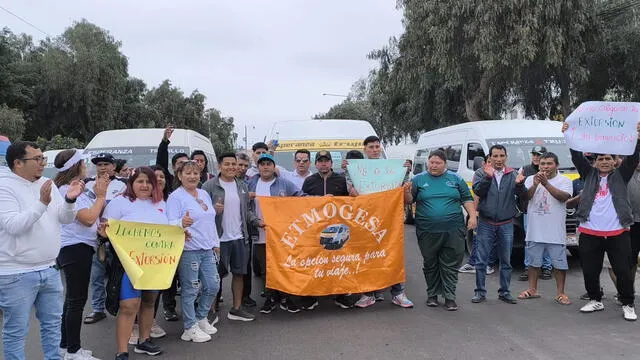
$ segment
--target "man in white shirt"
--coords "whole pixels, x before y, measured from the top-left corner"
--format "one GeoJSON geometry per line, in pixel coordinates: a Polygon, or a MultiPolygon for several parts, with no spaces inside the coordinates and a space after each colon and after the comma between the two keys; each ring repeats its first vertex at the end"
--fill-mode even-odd
{"type": "Polygon", "coordinates": [[[246,177],[251,178],[259,174],[258,165],[258,159],[261,155],[266,154],[270,151],[269,147],[266,143],[262,142],[257,142],[252,147],[252,151],[253,163],[246,172],[246,177]]]}
{"type": "Polygon", "coordinates": [[[310,152],[304,149],[300,149],[295,152],[294,157],[294,171],[289,171],[285,169],[280,169],[280,176],[285,179],[289,180],[291,182],[295,184],[298,189],[302,189],[302,186],[306,178],[312,175],[310,168],[310,152]]]}
{"type": "Polygon", "coordinates": [[[6,159],[10,171],[0,171],[0,246],[0,308],[3,313],[3,330],[4,360],[25,360],[25,341],[28,333],[31,310],[35,307],[37,317],[40,322],[41,341],[45,359],[60,359],[61,324],[63,305],[63,287],[60,274],[55,262],[60,249],[60,224],[70,224],[75,218],[75,201],[84,189],[84,183],[75,180],[70,184],[66,196],[62,197],[51,179],[40,177],[48,161],[35,143],[19,141],[13,144],[7,149],[6,159]]]}
{"type": "Polygon", "coordinates": [[[570,306],[571,302],[564,292],[566,275],[568,268],[566,250],[566,207],[565,202],[571,197],[572,189],[572,184],[571,180],[557,173],[558,159],[554,153],[548,152],[540,156],[539,165],[540,171],[536,174],[528,177],[525,181],[528,203],[527,214],[526,252],[527,259],[529,288],[519,294],[518,299],[528,299],[540,297],[537,290],[537,282],[539,273],[543,264],[543,254],[548,253],[552,264],[556,280],[557,295],[555,299],[557,303],[570,306]]]}

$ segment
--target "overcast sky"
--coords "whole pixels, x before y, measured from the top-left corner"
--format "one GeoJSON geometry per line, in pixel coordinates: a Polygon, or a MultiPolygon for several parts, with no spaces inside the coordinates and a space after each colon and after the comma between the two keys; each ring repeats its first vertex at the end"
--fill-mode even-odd
{"type": "MultiPolygon", "coordinates": [[[[386,44],[389,37],[402,33],[401,14],[395,7],[396,0],[327,0],[321,1],[299,0],[127,0],[96,1],[78,0],[0,0],[0,5],[17,14],[49,34],[58,35],[73,22],[83,18],[106,29],[123,44],[122,51],[129,59],[129,74],[143,79],[151,89],[168,78],[188,95],[195,88],[207,96],[207,106],[214,107],[235,118],[240,144],[245,125],[249,125],[249,145],[265,136],[273,122],[280,120],[307,119],[344,99],[338,97],[322,96],[322,93],[347,94],[352,83],[368,73],[375,63],[366,59],[367,53],[386,44]]],[[[14,32],[28,33],[38,40],[45,35],[0,9],[0,26],[7,26],[14,32]]]]}

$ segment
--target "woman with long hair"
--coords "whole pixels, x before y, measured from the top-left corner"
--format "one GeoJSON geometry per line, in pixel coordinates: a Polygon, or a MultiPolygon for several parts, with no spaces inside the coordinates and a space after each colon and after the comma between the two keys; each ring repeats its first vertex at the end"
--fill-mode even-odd
{"type": "MultiPolygon", "coordinates": [[[[166,204],[163,198],[163,193],[158,184],[154,171],[148,167],[139,167],[134,170],[130,178],[124,193],[114,199],[106,206],[103,217],[109,219],[165,225],[170,224],[166,215],[166,204]]],[[[142,353],[150,355],[159,355],[162,351],[161,347],[151,342],[150,333],[154,316],[154,306],[158,291],[148,290],[138,290],[134,288],[126,272],[122,278],[120,294],[119,310],[116,320],[116,331],[117,349],[116,360],[128,360],[127,346],[137,314],[139,322],[139,339],[133,350],[137,353],[142,353]]],[[[106,235],[103,228],[101,234],[106,235]]]]}
{"type": "Polygon", "coordinates": [[[210,197],[206,191],[198,188],[200,181],[200,169],[195,161],[187,161],[178,167],[174,180],[179,187],[170,194],[167,203],[167,215],[170,221],[175,222],[181,220],[183,228],[188,227],[191,238],[185,245],[178,267],[179,280],[182,285],[181,300],[184,330],[181,340],[199,343],[211,340],[211,336],[218,331],[213,325],[218,317],[210,324],[207,317],[219,288],[219,280],[214,253],[219,254],[219,241],[216,230],[215,217],[216,213],[210,197]],[[196,309],[195,304],[201,284],[202,292],[196,309]]]}
{"type": "MultiPolygon", "coordinates": [[[[77,214],[73,223],[61,225],[61,249],[57,259],[58,265],[64,274],[66,282],[66,290],[62,318],[60,348],[65,360],[70,359],[84,359],[88,360],[97,359],[92,356],[92,352],[81,348],[80,336],[83,310],[87,300],[92,261],[92,257],[98,245],[97,238],[97,220],[105,205],[107,189],[110,182],[108,177],[97,178],[93,191],[86,190],[77,198],[76,205],[77,214]]],[[[86,170],[84,161],[86,157],[81,150],[71,149],[59,152],[54,161],[54,165],[59,171],[54,180],[62,196],[65,196],[72,181],[80,181],[86,177],[86,170]]]]}

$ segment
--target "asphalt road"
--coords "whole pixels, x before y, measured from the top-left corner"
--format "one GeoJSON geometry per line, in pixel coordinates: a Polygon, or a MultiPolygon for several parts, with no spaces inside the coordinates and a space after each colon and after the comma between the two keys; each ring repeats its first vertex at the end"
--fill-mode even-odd
{"type": "MultiPolygon", "coordinates": [[[[328,299],[324,299],[316,310],[291,314],[279,310],[269,315],[258,314],[256,322],[250,323],[231,322],[222,316],[212,343],[194,344],[178,340],[182,331],[181,322],[166,323],[162,318],[158,321],[169,334],[165,338],[156,340],[166,351],[157,358],[172,359],[300,359],[306,360],[353,359],[592,359],[637,358],[640,351],[640,323],[623,321],[621,310],[613,301],[614,286],[604,272],[602,279],[607,297],[604,312],[584,314],[577,312],[584,302],[576,298],[584,291],[581,271],[576,259],[570,259],[570,271],[567,281],[567,292],[574,303],[568,307],[554,303],[555,285],[553,280],[541,281],[541,299],[522,301],[515,305],[506,304],[497,300],[498,278],[496,273],[487,277],[488,301],[481,304],[471,304],[475,280],[474,274],[461,274],[458,289],[458,302],[460,309],[456,312],[447,312],[442,308],[426,308],[426,288],[414,228],[406,226],[407,293],[416,305],[413,309],[401,309],[391,304],[389,292],[385,301],[367,309],[340,310],[328,299]]],[[[82,335],[83,347],[90,349],[101,359],[113,359],[115,351],[115,319],[110,317],[104,321],[83,327],[82,335]]],[[[42,359],[37,321],[31,323],[27,352],[27,359],[42,359]]],[[[231,299],[229,281],[225,285],[221,314],[225,316],[231,299]]],[[[526,288],[526,284],[517,280],[519,270],[515,270],[511,289],[514,295],[526,288]]],[[[141,359],[147,356],[134,354],[131,348],[130,359],[141,359]]]]}

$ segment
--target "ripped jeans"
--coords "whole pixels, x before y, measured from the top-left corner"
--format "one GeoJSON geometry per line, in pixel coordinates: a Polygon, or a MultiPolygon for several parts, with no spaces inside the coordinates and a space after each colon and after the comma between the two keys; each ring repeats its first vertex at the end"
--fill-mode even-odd
{"type": "Polygon", "coordinates": [[[179,264],[178,269],[181,286],[181,301],[184,329],[187,330],[194,326],[198,320],[206,319],[218,291],[220,282],[214,257],[213,250],[210,249],[206,250],[193,250],[183,251],[179,264]],[[202,290],[197,309],[195,307],[195,301],[202,286],[202,290]]]}

